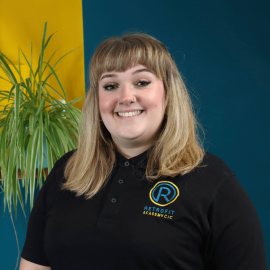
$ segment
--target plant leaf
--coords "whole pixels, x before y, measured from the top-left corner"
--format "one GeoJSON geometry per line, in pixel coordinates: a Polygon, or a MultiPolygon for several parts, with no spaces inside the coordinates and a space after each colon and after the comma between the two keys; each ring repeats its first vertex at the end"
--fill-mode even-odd
{"type": "Polygon", "coordinates": [[[25,149],[24,145],[25,139],[25,132],[26,134],[25,128],[25,124],[24,122],[27,115],[27,111],[24,111],[23,115],[22,116],[22,121],[20,121],[21,124],[19,130],[18,129],[19,137],[19,142],[18,142],[20,154],[20,166],[21,174],[22,178],[21,179],[23,188],[24,186],[24,177],[25,159],[25,149]]]}
{"type": "MultiPolygon", "coordinates": [[[[39,188],[43,187],[42,186],[42,176],[43,158],[43,122],[42,111],[40,112],[39,127],[39,147],[38,164],[38,178],[39,188]]],[[[45,100],[43,99],[41,103],[42,104],[44,104],[45,100]]]]}
{"type": "MultiPolygon", "coordinates": [[[[57,51],[61,46],[60,47],[56,49],[50,58],[49,58],[48,62],[49,64],[51,60],[57,51]]],[[[46,65],[43,71],[43,75],[47,67],[46,65]]],[[[51,72],[49,75],[49,77],[51,73],[52,74],[51,72]]],[[[51,36],[52,36],[52,35],[51,34],[51,36]]]]}
{"type": "Polygon", "coordinates": [[[53,68],[55,68],[58,63],[66,56],[70,53],[78,49],[80,46],[70,51],[60,58],[58,60],[54,65],[53,68]]]}
{"type": "Polygon", "coordinates": [[[63,93],[65,98],[64,98],[66,102],[66,96],[65,91],[60,81],[60,80],[52,67],[46,62],[43,63],[46,64],[51,70],[51,71],[54,75],[63,93]]]}
{"type": "Polygon", "coordinates": [[[73,129],[68,125],[64,123],[64,120],[57,118],[56,120],[61,127],[61,128],[65,134],[66,137],[68,141],[68,143],[72,149],[76,149],[77,145],[77,143],[74,137],[75,134],[76,138],[77,138],[76,134],[73,133],[73,129]]]}
{"type": "Polygon", "coordinates": [[[33,172],[35,175],[36,169],[36,165],[35,167],[37,157],[35,154],[37,150],[37,146],[38,146],[36,142],[38,137],[38,129],[35,129],[33,135],[31,135],[28,146],[27,147],[26,169],[25,184],[25,204],[27,203],[27,199],[29,182],[29,177],[30,179],[30,209],[32,209],[31,206],[31,201],[34,195],[33,196],[34,190],[34,183],[35,179],[33,179],[33,172]],[[34,162],[34,168],[32,164],[32,163],[34,162]]]}
{"type": "Polygon", "coordinates": [[[84,97],[81,97],[77,98],[67,103],[70,105],[71,105],[77,102],[83,98],[84,97]]]}
{"type": "Polygon", "coordinates": [[[31,168],[30,175],[30,211],[32,211],[34,200],[35,187],[36,171],[37,153],[39,146],[39,139],[38,141],[39,130],[37,127],[35,133],[36,134],[35,139],[34,137],[33,144],[31,150],[31,156],[30,165],[32,169],[31,168]]]}
{"type": "Polygon", "coordinates": [[[15,101],[14,105],[15,111],[15,125],[16,131],[17,133],[17,129],[19,121],[19,116],[20,100],[19,101],[20,93],[20,86],[18,83],[15,87],[15,101]]]}
{"type": "Polygon", "coordinates": [[[29,124],[30,134],[31,136],[34,132],[33,128],[34,130],[34,116],[31,114],[29,117],[29,124]]]}
{"type": "Polygon", "coordinates": [[[7,63],[4,58],[6,58],[8,60],[18,73],[20,75],[19,71],[18,70],[14,64],[1,52],[0,53],[0,66],[5,73],[8,77],[13,85],[18,83],[17,82],[17,81],[12,71],[7,63]]]}
{"type": "Polygon", "coordinates": [[[52,123],[52,125],[55,129],[56,130],[58,135],[59,135],[59,138],[62,143],[61,146],[62,144],[61,150],[63,147],[66,154],[68,151],[68,143],[66,138],[61,129],[54,123],[52,123]]]}
{"type": "Polygon", "coordinates": [[[15,87],[17,84],[15,86],[14,84],[10,90],[8,98],[8,102],[10,102],[10,99],[13,94],[14,97],[14,94],[12,93],[15,88],[15,87]]]}
{"type": "Polygon", "coordinates": [[[48,84],[46,83],[44,84],[47,86],[57,94],[63,99],[66,99],[60,94],[58,94],[60,93],[48,84]]]}
{"type": "Polygon", "coordinates": [[[39,82],[41,82],[42,74],[43,59],[44,55],[45,39],[47,28],[47,22],[45,22],[43,36],[42,40],[41,49],[39,63],[39,82]]]}
{"type": "MultiPolygon", "coordinates": [[[[39,74],[40,67],[40,63],[41,55],[39,55],[38,65],[37,69],[35,73],[35,77],[37,74],[38,72],[39,74]]],[[[52,34],[51,34],[45,43],[44,50],[44,52],[51,38],[54,34],[55,32],[52,34]]],[[[42,73],[43,74],[46,68],[46,66],[42,73]]],[[[51,56],[50,60],[52,58],[51,56]]]]}
{"type": "MultiPolygon", "coordinates": [[[[13,182],[12,184],[12,179],[14,176],[14,171],[16,168],[16,155],[17,151],[15,151],[16,149],[16,133],[12,133],[11,136],[11,141],[8,156],[7,165],[7,174],[4,183],[4,190],[6,190],[5,195],[4,201],[5,199],[7,201],[8,205],[9,212],[11,212],[11,200],[12,188],[13,182]]],[[[11,124],[9,125],[12,126],[13,126],[15,121],[15,111],[13,111],[12,115],[13,115],[12,119],[13,119],[11,124]]]]}
{"type": "Polygon", "coordinates": [[[17,187],[18,195],[21,207],[22,207],[23,213],[26,220],[25,208],[24,210],[24,208],[22,196],[21,191],[19,184],[19,181],[15,182],[17,183],[17,187]]]}
{"type": "Polygon", "coordinates": [[[58,149],[58,153],[60,153],[59,158],[63,156],[64,155],[63,146],[62,144],[59,136],[55,129],[53,127],[53,122],[51,122],[51,132],[53,135],[55,139],[57,148],[58,149]]]}
{"type": "Polygon", "coordinates": [[[37,83],[32,67],[32,66],[29,62],[23,51],[20,49],[28,65],[30,69],[30,72],[33,76],[33,78],[36,85],[37,83]]]}
{"type": "Polygon", "coordinates": [[[0,79],[2,79],[12,84],[13,84],[11,81],[4,78],[0,76],[0,79]]]}
{"type": "Polygon", "coordinates": [[[57,156],[61,157],[61,155],[57,146],[57,144],[54,139],[51,135],[51,133],[52,133],[50,129],[51,129],[50,125],[48,129],[46,128],[43,129],[44,133],[45,133],[50,145],[51,145],[52,149],[56,154],[57,156]]]}
{"type": "Polygon", "coordinates": [[[17,220],[17,182],[19,181],[18,176],[18,164],[17,159],[14,159],[15,163],[15,168],[13,172],[14,172],[12,178],[12,189],[13,197],[13,201],[15,212],[15,217],[17,220]]]}

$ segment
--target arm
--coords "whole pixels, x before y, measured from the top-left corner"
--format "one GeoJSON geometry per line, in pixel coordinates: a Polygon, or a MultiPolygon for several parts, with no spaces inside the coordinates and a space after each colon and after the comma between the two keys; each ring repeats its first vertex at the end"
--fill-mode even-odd
{"type": "Polygon", "coordinates": [[[227,270],[227,269],[234,270],[254,270],[267,270],[266,254],[262,229],[256,210],[250,198],[240,183],[235,176],[231,176],[221,185],[214,198],[209,209],[208,216],[209,223],[211,230],[211,235],[208,236],[207,252],[207,256],[211,263],[212,269],[227,270]]]}
{"type": "Polygon", "coordinates": [[[46,266],[39,265],[26,260],[22,258],[21,259],[20,266],[19,270],[51,270],[51,268],[46,266]]]}
{"type": "Polygon", "coordinates": [[[31,211],[28,223],[26,237],[23,249],[22,248],[21,259],[20,270],[41,270],[50,269],[50,265],[45,254],[44,245],[44,233],[46,221],[45,215],[46,207],[47,193],[47,189],[50,185],[50,183],[54,180],[54,176],[56,171],[56,163],[41,188],[34,203],[32,211],[31,211]]]}

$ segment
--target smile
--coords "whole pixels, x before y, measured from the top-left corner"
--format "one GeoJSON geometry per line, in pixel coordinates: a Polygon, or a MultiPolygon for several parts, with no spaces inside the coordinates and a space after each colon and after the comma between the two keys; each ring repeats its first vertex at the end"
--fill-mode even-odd
{"type": "Polygon", "coordinates": [[[132,119],[139,116],[143,113],[145,112],[143,111],[134,111],[136,112],[122,113],[116,113],[114,114],[118,117],[116,118],[125,119],[132,119]]]}

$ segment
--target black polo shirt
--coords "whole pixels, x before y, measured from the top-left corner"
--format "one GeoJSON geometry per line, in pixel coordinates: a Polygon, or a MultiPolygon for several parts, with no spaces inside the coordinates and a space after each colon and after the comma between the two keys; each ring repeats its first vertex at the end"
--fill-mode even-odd
{"type": "Polygon", "coordinates": [[[25,259],[34,263],[46,266],[50,266],[52,270],[103,270],[112,269],[123,270],[132,269],[163,270],[209,270],[214,269],[223,270],[267,270],[267,265],[263,234],[257,213],[251,200],[242,186],[233,173],[223,161],[210,153],[206,153],[203,162],[207,167],[195,169],[186,175],[181,176],[161,178],[150,183],[143,178],[147,161],[147,151],[135,157],[128,159],[116,152],[117,163],[107,184],[98,194],[89,200],[82,198],[76,198],[74,193],[67,191],[60,191],[59,187],[64,178],[63,173],[64,165],[73,152],[71,151],[58,160],[39,192],[29,219],[26,239],[21,256],[25,259]]]}

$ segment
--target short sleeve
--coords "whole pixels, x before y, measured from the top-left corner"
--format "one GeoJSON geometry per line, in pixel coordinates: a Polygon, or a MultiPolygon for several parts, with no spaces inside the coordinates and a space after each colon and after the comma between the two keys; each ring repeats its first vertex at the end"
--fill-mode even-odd
{"type": "Polygon", "coordinates": [[[28,261],[41,265],[45,266],[49,266],[49,263],[45,255],[44,248],[44,240],[45,218],[45,210],[47,191],[51,181],[54,179],[56,168],[56,163],[46,179],[39,192],[34,203],[29,219],[28,224],[26,238],[24,246],[21,255],[21,257],[28,261]]]}
{"type": "Polygon", "coordinates": [[[254,206],[250,198],[236,177],[233,175],[224,181],[217,191],[209,207],[208,216],[208,220],[211,232],[207,237],[206,252],[206,257],[210,263],[211,267],[210,269],[227,270],[268,270],[266,256],[263,234],[258,215],[254,206]]]}

